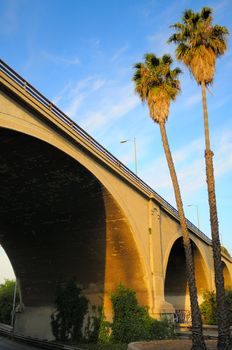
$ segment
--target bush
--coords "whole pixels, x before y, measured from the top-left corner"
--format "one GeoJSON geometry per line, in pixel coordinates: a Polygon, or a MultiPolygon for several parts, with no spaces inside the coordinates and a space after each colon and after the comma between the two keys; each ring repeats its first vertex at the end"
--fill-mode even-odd
{"type": "Polygon", "coordinates": [[[163,319],[159,321],[157,320],[153,320],[152,327],[152,339],[158,340],[163,339],[173,339],[176,337],[175,334],[175,328],[174,323],[167,318],[163,318],[163,319]]]}
{"type": "Polygon", "coordinates": [[[52,330],[54,335],[57,340],[66,341],[78,341],[82,340],[82,329],[84,317],[87,311],[88,307],[88,301],[81,293],[81,289],[78,288],[73,280],[68,282],[62,287],[58,288],[57,296],[55,301],[56,307],[56,311],[52,314],[51,318],[51,322],[52,330]]]}
{"type": "MultiPolygon", "coordinates": [[[[208,291],[206,292],[205,292],[203,296],[204,300],[200,306],[201,316],[202,314],[202,319],[204,324],[213,325],[217,325],[217,310],[216,295],[214,291],[212,292],[208,291]]],[[[226,304],[229,316],[230,323],[232,326],[232,290],[226,290],[226,304]]]]}
{"type": "MultiPolygon", "coordinates": [[[[13,301],[15,285],[15,281],[11,280],[5,280],[5,284],[0,284],[0,323],[9,324],[11,323],[11,318],[13,305],[13,301]]],[[[19,300],[19,297],[17,292],[16,300],[16,304],[19,300]]]]}
{"type": "Polygon", "coordinates": [[[148,313],[148,308],[139,306],[136,296],[135,290],[125,288],[123,285],[119,285],[115,293],[112,294],[111,298],[113,306],[113,310],[114,316],[113,315],[112,334],[112,341],[120,343],[128,343],[133,341],[159,339],[167,339],[174,338],[174,324],[168,320],[164,319],[160,321],[152,319],[148,313]]]}
{"type": "Polygon", "coordinates": [[[92,306],[92,316],[88,316],[84,332],[84,338],[86,342],[91,343],[109,343],[110,339],[111,332],[111,328],[112,324],[111,323],[106,321],[103,308],[101,307],[96,308],[96,306],[92,306]]]}
{"type": "Polygon", "coordinates": [[[122,285],[119,285],[116,291],[112,294],[111,299],[113,305],[113,309],[114,317],[113,315],[112,334],[112,341],[120,343],[128,343],[132,341],[142,340],[146,340],[151,339],[151,332],[152,320],[148,313],[147,308],[139,306],[137,300],[135,291],[126,288],[122,285]]]}

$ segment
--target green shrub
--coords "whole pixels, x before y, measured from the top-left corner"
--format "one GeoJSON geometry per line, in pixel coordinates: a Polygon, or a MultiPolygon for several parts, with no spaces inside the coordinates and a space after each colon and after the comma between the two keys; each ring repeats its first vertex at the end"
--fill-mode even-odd
{"type": "Polygon", "coordinates": [[[215,292],[212,292],[208,291],[203,294],[203,298],[204,300],[200,306],[200,309],[203,323],[206,324],[211,325],[215,325],[217,324],[216,305],[216,297],[215,292]]]}
{"type": "Polygon", "coordinates": [[[105,316],[103,308],[100,315],[100,324],[98,338],[98,342],[104,344],[106,344],[110,342],[111,338],[112,327],[112,323],[106,321],[105,316]]]}
{"type": "Polygon", "coordinates": [[[56,307],[56,311],[52,314],[51,318],[51,322],[52,330],[54,335],[57,340],[66,341],[78,341],[82,340],[82,329],[84,317],[87,311],[88,307],[88,301],[81,293],[81,289],[78,288],[73,280],[67,282],[64,286],[62,286],[58,289],[57,296],[55,301],[56,307]]]}
{"type": "Polygon", "coordinates": [[[112,342],[124,343],[128,343],[133,341],[142,340],[146,340],[151,339],[151,330],[152,320],[148,313],[147,308],[139,306],[137,301],[136,294],[134,290],[125,288],[123,285],[119,285],[116,291],[112,294],[111,299],[113,306],[113,311],[112,338],[112,342]]]}
{"type": "MultiPolygon", "coordinates": [[[[13,305],[14,290],[15,286],[15,281],[11,280],[5,280],[5,284],[0,284],[0,323],[9,324],[11,323],[11,316],[13,305]]],[[[17,292],[16,303],[20,300],[17,292]]]]}
{"type": "Polygon", "coordinates": [[[96,308],[96,306],[92,306],[92,315],[87,317],[87,321],[85,326],[84,335],[85,341],[89,343],[109,343],[111,334],[111,328],[112,324],[111,323],[106,321],[103,308],[101,307],[96,308]]]}
{"type": "Polygon", "coordinates": [[[160,340],[161,339],[173,339],[176,337],[175,334],[175,328],[174,323],[167,318],[164,318],[159,321],[157,320],[153,320],[152,327],[152,339],[160,340]]]}
{"type": "Polygon", "coordinates": [[[167,339],[174,338],[174,326],[171,322],[166,319],[159,321],[151,318],[148,313],[148,309],[139,305],[137,300],[135,290],[125,288],[123,285],[119,285],[115,293],[112,294],[111,298],[113,306],[113,310],[114,316],[113,315],[112,334],[112,341],[120,343],[128,343],[134,341],[144,340],[161,339],[167,339]]]}
{"type": "MultiPolygon", "coordinates": [[[[204,300],[200,306],[201,316],[202,314],[202,319],[204,324],[215,325],[217,324],[217,310],[216,295],[214,291],[212,292],[208,291],[206,292],[205,292],[203,296],[204,300]]],[[[229,316],[230,323],[232,326],[232,290],[226,290],[226,304],[229,316]]]]}

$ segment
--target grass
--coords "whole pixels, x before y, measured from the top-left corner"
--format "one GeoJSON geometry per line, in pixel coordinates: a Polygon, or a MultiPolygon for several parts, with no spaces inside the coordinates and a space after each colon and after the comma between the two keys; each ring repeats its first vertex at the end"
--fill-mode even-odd
{"type": "Polygon", "coordinates": [[[114,344],[110,343],[108,344],[79,344],[78,347],[82,348],[80,349],[93,350],[127,350],[127,344],[114,344]]]}

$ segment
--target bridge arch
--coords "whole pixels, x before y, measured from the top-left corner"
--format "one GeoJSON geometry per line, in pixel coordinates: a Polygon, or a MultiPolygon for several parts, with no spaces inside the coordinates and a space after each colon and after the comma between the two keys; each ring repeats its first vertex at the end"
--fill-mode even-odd
{"type": "MultiPolygon", "coordinates": [[[[190,309],[189,291],[187,283],[186,268],[185,257],[182,237],[180,237],[175,239],[170,250],[168,260],[165,271],[165,300],[173,305],[176,310],[186,310],[190,309]]],[[[198,293],[198,299],[200,303],[203,299],[203,294],[205,290],[209,289],[210,283],[209,278],[207,275],[206,263],[200,250],[191,238],[192,249],[194,257],[194,261],[196,281],[198,293]]]]}
{"type": "MultiPolygon", "coordinates": [[[[99,303],[99,297],[105,297],[106,308],[109,312],[109,293],[121,282],[135,289],[141,302],[147,305],[147,286],[144,277],[144,263],[139,252],[131,225],[118,201],[110,192],[114,184],[109,185],[110,190],[106,187],[107,183],[103,176],[95,176],[93,169],[88,169],[83,162],[84,157],[80,148],[78,160],[74,152],[73,145],[67,141],[65,152],[60,139],[56,135],[52,135],[46,130],[21,119],[15,122],[8,120],[8,127],[0,127],[0,139],[4,150],[1,154],[0,177],[0,195],[4,201],[4,205],[0,206],[0,215],[5,224],[0,233],[2,244],[10,259],[20,281],[23,303],[28,307],[38,307],[51,305],[54,298],[55,288],[58,281],[67,278],[76,277],[79,285],[83,287],[93,304],[99,303]],[[16,166],[15,160],[18,156],[22,166],[16,166]],[[73,187],[78,192],[76,197],[73,192],[73,187]],[[35,192],[30,192],[31,187],[36,188],[35,192]],[[37,175],[32,169],[36,165],[37,175]],[[72,223],[76,229],[70,229],[72,223]],[[20,155],[20,151],[24,151],[24,155],[20,155]],[[20,191],[16,190],[21,186],[20,191]],[[52,251],[51,255],[48,248],[52,251]]],[[[94,163],[93,168],[98,166],[94,163]]]]}
{"type": "Polygon", "coordinates": [[[222,259],[223,268],[224,284],[225,288],[230,289],[232,289],[232,279],[230,271],[225,260],[222,259]]]}

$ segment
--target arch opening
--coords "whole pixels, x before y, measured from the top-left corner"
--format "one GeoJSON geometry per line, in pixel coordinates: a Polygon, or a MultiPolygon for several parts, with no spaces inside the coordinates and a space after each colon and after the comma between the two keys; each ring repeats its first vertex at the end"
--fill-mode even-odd
{"type": "MultiPolygon", "coordinates": [[[[180,237],[174,243],[170,253],[166,272],[165,285],[165,297],[166,301],[172,304],[176,310],[190,310],[190,301],[188,285],[187,281],[186,268],[185,257],[182,237],[180,237]]],[[[194,257],[195,276],[198,294],[198,298],[199,304],[203,301],[203,295],[204,291],[208,289],[208,284],[205,271],[205,263],[200,252],[195,243],[191,240],[192,249],[194,257]]]]}
{"type": "Polygon", "coordinates": [[[227,289],[232,289],[232,282],[230,273],[228,268],[225,263],[226,262],[222,262],[223,266],[223,271],[224,283],[224,287],[227,289]]]}
{"type": "Polygon", "coordinates": [[[9,257],[20,283],[23,305],[30,307],[37,307],[49,305],[53,305],[57,286],[65,280],[74,278],[93,304],[99,304],[106,294],[115,289],[116,285],[122,282],[126,285],[137,289],[143,303],[147,304],[147,293],[141,264],[130,227],[122,211],[114,199],[93,174],[68,155],[47,143],[25,134],[4,128],[0,128],[0,143],[1,147],[0,162],[0,198],[1,242],[9,257]]]}

